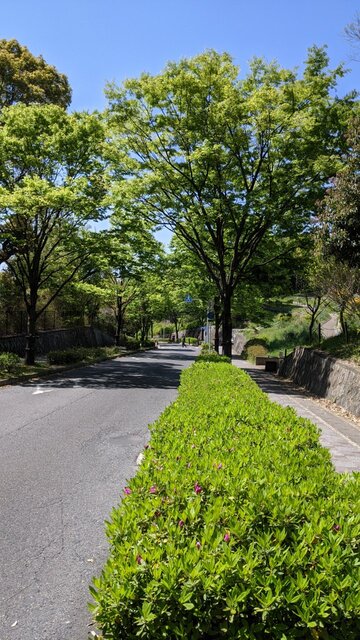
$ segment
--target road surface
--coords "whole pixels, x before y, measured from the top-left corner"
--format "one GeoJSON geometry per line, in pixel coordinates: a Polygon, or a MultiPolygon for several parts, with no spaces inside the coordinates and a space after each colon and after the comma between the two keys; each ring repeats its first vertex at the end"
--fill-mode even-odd
{"type": "Polygon", "coordinates": [[[0,640],[87,640],[91,621],[87,606],[91,577],[99,573],[107,555],[107,545],[103,524],[113,506],[118,502],[128,478],[136,472],[136,458],[148,439],[148,426],[175,397],[181,369],[192,362],[196,354],[196,348],[167,345],[158,350],[105,362],[69,372],[55,378],[1,388],[0,451],[0,640]]]}

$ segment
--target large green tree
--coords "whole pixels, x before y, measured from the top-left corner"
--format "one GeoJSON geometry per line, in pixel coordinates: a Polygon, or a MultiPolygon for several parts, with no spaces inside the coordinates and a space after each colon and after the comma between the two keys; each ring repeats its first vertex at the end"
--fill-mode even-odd
{"type": "Polygon", "coordinates": [[[20,104],[3,109],[0,120],[0,260],[12,273],[22,293],[28,316],[26,362],[32,365],[35,355],[36,324],[40,316],[64,287],[86,263],[93,254],[100,250],[95,233],[86,228],[88,222],[100,217],[105,193],[104,170],[101,152],[105,132],[99,118],[85,114],[67,114],[63,108],[54,105],[28,106],[20,104]],[[46,301],[39,306],[39,291],[45,289],[51,292],[46,301]]]}
{"type": "Polygon", "coordinates": [[[325,255],[332,255],[337,261],[355,268],[360,266],[360,117],[356,115],[351,122],[347,135],[348,147],[347,151],[343,156],[343,166],[341,170],[336,176],[333,182],[321,204],[320,213],[320,229],[319,236],[325,255]]]}
{"type": "Polygon", "coordinates": [[[56,68],[45,61],[42,56],[35,56],[24,46],[14,39],[8,40],[0,39],[0,108],[21,102],[25,104],[36,103],[54,103],[66,108],[71,102],[71,90],[66,76],[58,72],[56,68]]]}
{"type": "Polygon", "coordinates": [[[326,182],[338,167],[336,157],[343,143],[342,128],[352,98],[341,101],[332,96],[337,77],[343,74],[342,68],[330,71],[324,49],[313,48],[309,52],[303,75],[299,78],[295,73],[257,58],[252,62],[249,74],[242,81],[229,55],[209,51],[192,59],[169,64],[161,75],[153,76],[144,73],[139,79],[129,80],[120,88],[109,86],[109,124],[114,142],[119,148],[117,172],[123,174],[115,190],[118,205],[134,214],[136,219],[150,218],[174,232],[197,257],[204,266],[217,291],[221,306],[223,345],[224,352],[230,356],[232,331],[231,308],[234,293],[240,282],[248,278],[264,239],[270,235],[296,238],[306,228],[326,182]]]}

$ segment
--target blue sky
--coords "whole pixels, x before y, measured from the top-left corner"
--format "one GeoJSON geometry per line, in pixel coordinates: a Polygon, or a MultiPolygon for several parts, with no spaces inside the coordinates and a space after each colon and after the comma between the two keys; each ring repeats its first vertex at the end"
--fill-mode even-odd
{"type": "Polygon", "coordinates": [[[195,55],[208,48],[229,52],[245,74],[248,62],[254,55],[263,56],[268,60],[276,59],[284,67],[300,67],[306,57],[306,49],[313,44],[327,44],[332,67],[343,61],[352,70],[341,83],[340,94],[354,88],[360,90],[360,43],[358,50],[358,61],[353,60],[354,52],[344,35],[344,28],[355,16],[360,6],[355,0],[183,0],[65,0],[55,2],[49,0],[2,0],[0,38],[15,38],[37,55],[42,54],[46,60],[68,76],[73,90],[72,109],[101,110],[105,104],[103,90],[107,81],[115,81],[120,84],[125,78],[137,76],[143,71],[159,73],[168,61],[195,55]]]}

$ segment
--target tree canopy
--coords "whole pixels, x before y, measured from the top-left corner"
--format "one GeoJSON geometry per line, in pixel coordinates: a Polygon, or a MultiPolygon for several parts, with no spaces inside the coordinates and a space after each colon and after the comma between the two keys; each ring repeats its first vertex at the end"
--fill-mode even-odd
{"type": "Polygon", "coordinates": [[[39,317],[65,285],[88,259],[89,255],[100,250],[93,233],[86,229],[87,222],[98,218],[101,213],[105,192],[104,173],[101,151],[104,138],[104,131],[99,118],[86,114],[67,114],[62,107],[51,105],[40,105],[28,106],[21,104],[3,109],[0,120],[0,241],[2,248],[0,252],[0,261],[6,264],[13,275],[22,293],[28,315],[28,333],[27,362],[33,363],[36,322],[39,317]],[[46,303],[38,307],[39,289],[50,286],[52,292],[46,303]]]}
{"type": "Polygon", "coordinates": [[[351,122],[348,132],[348,149],[343,158],[344,164],[341,170],[336,176],[321,205],[320,218],[321,228],[320,235],[325,255],[335,256],[336,260],[351,267],[360,267],[360,117],[356,116],[351,122]]]}
{"type": "Polygon", "coordinates": [[[66,108],[71,103],[71,90],[66,76],[58,72],[56,68],[45,61],[42,56],[35,56],[15,39],[9,40],[1,39],[0,44],[0,108],[19,103],[29,104],[34,103],[53,103],[66,108]]]}
{"type": "Polygon", "coordinates": [[[309,52],[303,76],[298,78],[296,73],[254,58],[248,75],[242,81],[229,55],[208,51],[194,58],[168,64],[164,72],[156,77],[144,73],[139,79],[127,80],[122,88],[108,87],[109,118],[114,144],[118,144],[117,172],[123,176],[117,185],[115,195],[119,205],[139,219],[148,218],[172,230],[203,263],[218,292],[222,307],[224,352],[231,353],[231,302],[235,289],[253,268],[262,242],[267,236],[296,237],[305,230],[329,176],[333,175],[339,165],[337,159],[344,143],[343,129],[352,97],[341,101],[331,96],[338,78],[343,72],[342,68],[328,70],[328,59],[323,49],[313,48],[309,52]]]}

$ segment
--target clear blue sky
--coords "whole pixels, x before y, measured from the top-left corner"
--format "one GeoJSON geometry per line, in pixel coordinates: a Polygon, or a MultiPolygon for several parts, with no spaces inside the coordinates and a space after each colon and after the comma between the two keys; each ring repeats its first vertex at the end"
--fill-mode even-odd
{"type": "Polygon", "coordinates": [[[168,61],[195,55],[208,48],[229,52],[245,74],[248,62],[254,55],[277,60],[284,67],[300,67],[306,56],[306,49],[313,44],[328,44],[328,51],[333,67],[342,61],[352,70],[342,82],[340,93],[353,89],[360,90],[360,43],[358,50],[358,61],[353,60],[354,52],[344,35],[344,28],[355,16],[360,9],[360,4],[354,0],[127,0],[2,0],[1,11],[0,38],[15,38],[37,55],[41,54],[46,60],[68,76],[73,90],[72,109],[102,109],[105,104],[103,92],[106,82],[115,80],[119,85],[125,78],[137,76],[143,71],[159,73],[168,61]]]}

